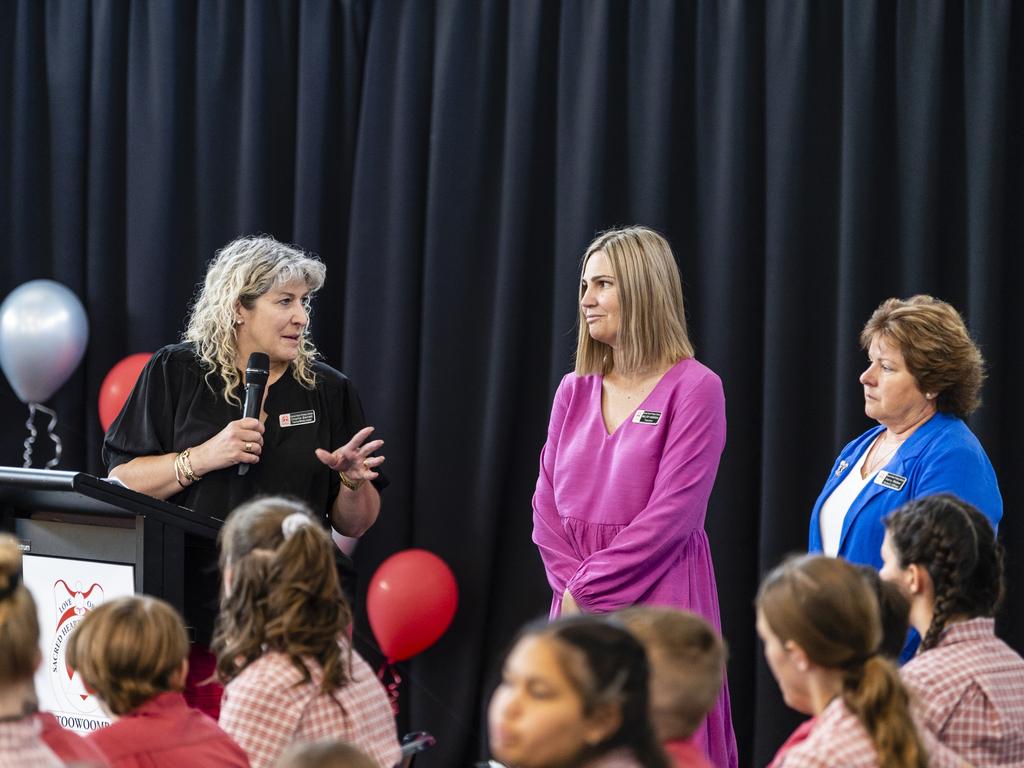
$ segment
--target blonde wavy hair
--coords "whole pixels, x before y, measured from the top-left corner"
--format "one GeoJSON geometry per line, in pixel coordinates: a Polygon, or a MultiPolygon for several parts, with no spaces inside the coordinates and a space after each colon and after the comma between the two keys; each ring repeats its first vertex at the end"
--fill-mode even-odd
{"type": "MultiPolygon", "coordinates": [[[[633,374],[662,362],[674,363],[694,356],[694,348],[688,337],[680,276],[670,245],[662,235],[647,227],[634,226],[609,230],[600,234],[591,242],[582,260],[581,275],[591,256],[600,251],[607,255],[616,281],[620,310],[618,340],[622,373],[633,374]]],[[[575,358],[575,374],[609,374],[614,366],[611,347],[592,338],[586,325],[581,304],[583,291],[581,282],[578,300],[578,340],[575,358]]]]}
{"type": "MultiPolygon", "coordinates": [[[[237,367],[235,311],[238,303],[250,310],[259,297],[280,286],[294,282],[304,282],[311,295],[320,289],[325,281],[326,267],[319,259],[293,246],[284,244],[266,235],[239,237],[219,250],[209,264],[203,285],[193,303],[183,340],[193,344],[197,354],[207,367],[206,378],[208,385],[210,376],[217,374],[224,385],[224,398],[229,404],[240,406],[242,402],[237,393],[243,381],[237,367]]],[[[316,384],[311,364],[319,355],[309,336],[310,324],[306,324],[299,341],[298,356],[292,366],[292,373],[297,382],[309,390],[316,384]]]]}

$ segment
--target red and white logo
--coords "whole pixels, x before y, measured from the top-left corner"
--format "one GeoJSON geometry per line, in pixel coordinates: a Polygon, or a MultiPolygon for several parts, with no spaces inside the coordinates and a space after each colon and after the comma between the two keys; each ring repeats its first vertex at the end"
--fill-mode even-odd
{"type": "Polygon", "coordinates": [[[24,582],[35,600],[40,628],[40,649],[43,659],[35,679],[40,709],[51,712],[62,726],[83,734],[108,725],[110,721],[97,698],[87,692],[79,676],[67,663],[66,654],[68,640],[77,625],[88,612],[109,599],[134,594],[134,574],[132,565],[108,563],[26,554],[23,559],[24,582]]]}
{"type": "Polygon", "coordinates": [[[103,602],[106,592],[99,583],[92,583],[85,589],[80,581],[72,587],[63,579],[57,579],[53,584],[55,627],[50,644],[48,661],[51,681],[55,683],[54,693],[57,699],[75,710],[90,714],[99,712],[99,702],[87,693],[78,674],[66,662],[66,640],[87,612],[103,602]]]}

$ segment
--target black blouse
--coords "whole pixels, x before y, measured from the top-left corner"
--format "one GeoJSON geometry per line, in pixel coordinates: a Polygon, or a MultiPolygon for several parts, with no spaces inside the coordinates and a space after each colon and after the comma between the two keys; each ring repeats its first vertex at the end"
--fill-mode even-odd
{"type": "MultiPolygon", "coordinates": [[[[307,389],[296,381],[289,370],[270,386],[263,406],[267,414],[261,459],[240,477],[235,465],[211,472],[168,500],[222,520],[238,505],[260,494],[290,495],[303,499],[328,525],[330,512],[340,487],[340,476],[317,459],[315,449],[335,450],[350,440],[353,434],[366,425],[357,389],[345,375],[321,362],[314,362],[315,388],[307,389]]],[[[212,437],[228,423],[242,417],[242,406],[232,406],[223,399],[223,383],[215,373],[206,379],[206,369],[190,344],[176,344],[159,349],[146,365],[126,403],[105,437],[102,456],[108,471],[139,456],[161,455],[196,446],[212,437]]],[[[383,473],[373,483],[381,491],[388,483],[383,473]]]]}

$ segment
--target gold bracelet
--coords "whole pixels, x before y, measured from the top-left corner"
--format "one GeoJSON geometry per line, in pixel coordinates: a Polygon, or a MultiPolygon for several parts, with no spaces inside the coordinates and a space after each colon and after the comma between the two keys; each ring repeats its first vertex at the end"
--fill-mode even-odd
{"type": "Polygon", "coordinates": [[[363,480],[353,481],[346,476],[343,472],[339,471],[339,476],[342,483],[345,487],[354,492],[358,491],[364,481],[363,480]]]}
{"type": "Polygon", "coordinates": [[[173,463],[175,478],[180,487],[184,488],[189,487],[181,480],[181,474],[179,465],[180,453],[175,456],[173,463]]]}
{"type": "Polygon", "coordinates": [[[179,458],[182,470],[186,478],[192,483],[202,479],[202,476],[197,475],[193,470],[190,459],[190,448],[187,448],[179,454],[179,458]]]}

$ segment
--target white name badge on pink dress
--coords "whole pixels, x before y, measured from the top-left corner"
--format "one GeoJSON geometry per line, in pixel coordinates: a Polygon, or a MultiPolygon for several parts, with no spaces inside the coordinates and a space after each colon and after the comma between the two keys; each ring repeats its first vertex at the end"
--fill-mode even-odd
{"type": "Polygon", "coordinates": [[[633,423],[655,425],[659,423],[662,413],[657,411],[650,411],[641,409],[636,411],[632,420],[633,423]]]}

